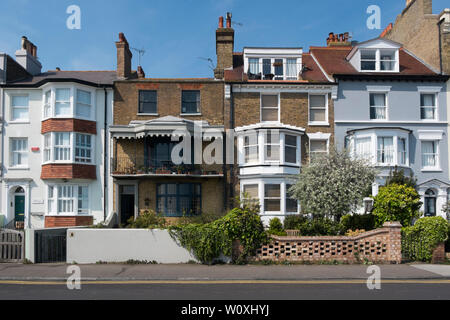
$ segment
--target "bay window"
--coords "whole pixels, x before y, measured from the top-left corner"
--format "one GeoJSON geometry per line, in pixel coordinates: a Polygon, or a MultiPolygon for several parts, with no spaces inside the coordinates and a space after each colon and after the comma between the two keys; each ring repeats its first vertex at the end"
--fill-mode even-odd
{"type": "Polygon", "coordinates": [[[265,184],[264,187],[264,211],[267,212],[279,212],[281,209],[280,203],[281,199],[281,193],[280,184],[265,184]]]}
{"type": "Polygon", "coordinates": [[[399,138],[397,139],[398,143],[398,163],[401,165],[406,165],[406,160],[407,152],[406,147],[407,149],[406,143],[406,139],[404,138],[399,138]]]}
{"type": "Polygon", "coordinates": [[[265,159],[269,161],[280,161],[280,136],[278,132],[270,131],[268,131],[265,136],[265,159]]]}
{"type": "Polygon", "coordinates": [[[77,185],[58,184],[54,185],[49,185],[47,193],[47,213],[53,215],[68,215],[89,214],[89,187],[85,185],[77,185]]]}
{"type": "Polygon", "coordinates": [[[69,132],[52,132],[44,135],[43,159],[44,163],[55,162],[92,164],[94,162],[92,153],[94,149],[92,136],[93,135],[69,132]]]}
{"type": "Polygon", "coordinates": [[[94,101],[94,91],[87,88],[80,88],[76,86],[67,85],[67,86],[56,85],[45,89],[43,95],[43,119],[54,118],[77,118],[89,120],[94,120],[95,114],[93,109],[94,101]]]}
{"type": "Polygon", "coordinates": [[[258,152],[259,152],[258,143],[258,137],[256,133],[250,135],[244,136],[244,161],[246,164],[250,163],[254,163],[258,162],[259,157],[258,152]]]}
{"type": "Polygon", "coordinates": [[[393,137],[378,137],[377,140],[377,162],[380,164],[393,164],[394,162],[394,152],[393,137]]]}
{"type": "Polygon", "coordinates": [[[356,138],[355,141],[355,154],[358,159],[360,159],[367,160],[371,162],[372,160],[372,141],[371,137],[363,137],[361,138],[356,138]]]}
{"type": "Polygon", "coordinates": [[[287,135],[286,133],[285,138],[285,162],[290,163],[296,163],[298,162],[297,155],[297,137],[292,135],[287,135]]]}

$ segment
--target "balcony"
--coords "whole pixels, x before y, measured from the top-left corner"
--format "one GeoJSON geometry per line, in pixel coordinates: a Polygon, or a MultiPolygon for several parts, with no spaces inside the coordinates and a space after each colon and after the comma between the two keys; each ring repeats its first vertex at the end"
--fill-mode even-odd
{"type": "Polygon", "coordinates": [[[116,177],[145,176],[176,176],[199,177],[223,177],[223,172],[220,165],[204,165],[182,164],[178,165],[174,164],[170,161],[151,161],[142,157],[122,156],[111,159],[111,174],[116,177]]]}

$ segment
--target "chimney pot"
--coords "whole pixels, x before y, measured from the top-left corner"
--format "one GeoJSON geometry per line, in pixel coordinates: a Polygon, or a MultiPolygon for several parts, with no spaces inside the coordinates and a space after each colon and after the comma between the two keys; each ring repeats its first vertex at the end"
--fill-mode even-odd
{"type": "Polygon", "coordinates": [[[226,26],[227,28],[231,28],[231,18],[232,16],[230,12],[227,12],[226,19],[226,26]]]}
{"type": "Polygon", "coordinates": [[[140,66],[138,66],[137,69],[138,78],[145,78],[145,73],[142,67],[140,66]]]}
{"type": "Polygon", "coordinates": [[[219,17],[219,22],[218,26],[219,28],[223,28],[224,26],[224,19],[221,15],[221,17],[219,17]]]}

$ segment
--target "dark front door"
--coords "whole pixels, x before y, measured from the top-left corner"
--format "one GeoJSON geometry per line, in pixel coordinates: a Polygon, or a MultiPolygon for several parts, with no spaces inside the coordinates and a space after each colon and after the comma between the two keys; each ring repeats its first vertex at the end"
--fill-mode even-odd
{"type": "Polygon", "coordinates": [[[24,222],[24,218],[25,200],[25,196],[23,195],[15,195],[15,201],[14,205],[15,209],[15,221],[18,222],[24,222]]]}
{"type": "Polygon", "coordinates": [[[134,217],[135,207],[135,199],[134,194],[122,194],[120,200],[120,216],[121,224],[123,225],[127,224],[127,221],[132,217],[134,217]]]}

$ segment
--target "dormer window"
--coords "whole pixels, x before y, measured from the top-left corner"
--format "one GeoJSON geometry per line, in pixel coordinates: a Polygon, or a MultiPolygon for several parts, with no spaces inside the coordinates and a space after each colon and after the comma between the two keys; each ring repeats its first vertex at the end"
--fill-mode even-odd
{"type": "Polygon", "coordinates": [[[298,80],[298,76],[300,71],[300,67],[302,62],[302,48],[244,48],[244,67],[249,80],[298,80]]]}
{"type": "Polygon", "coordinates": [[[383,49],[363,49],[360,54],[361,58],[360,63],[360,71],[383,72],[397,72],[397,61],[396,54],[397,50],[383,49]]]}

